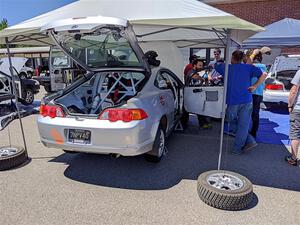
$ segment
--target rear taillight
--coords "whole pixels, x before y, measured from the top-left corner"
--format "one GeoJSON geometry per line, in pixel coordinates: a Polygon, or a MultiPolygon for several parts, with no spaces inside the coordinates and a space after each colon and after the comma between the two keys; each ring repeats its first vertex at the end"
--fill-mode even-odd
{"type": "Polygon", "coordinates": [[[65,115],[61,107],[57,106],[41,105],[40,108],[40,115],[42,115],[44,117],[49,116],[50,118],[61,117],[65,117],[65,115]]]}
{"type": "Polygon", "coordinates": [[[283,90],[283,85],[281,84],[266,84],[265,87],[266,90],[283,90]]]}
{"type": "Polygon", "coordinates": [[[107,109],[100,114],[99,119],[102,120],[109,120],[110,122],[114,122],[119,121],[128,122],[136,120],[142,120],[148,117],[147,113],[144,110],[140,109],[119,109],[109,108],[111,109],[107,109]]]}

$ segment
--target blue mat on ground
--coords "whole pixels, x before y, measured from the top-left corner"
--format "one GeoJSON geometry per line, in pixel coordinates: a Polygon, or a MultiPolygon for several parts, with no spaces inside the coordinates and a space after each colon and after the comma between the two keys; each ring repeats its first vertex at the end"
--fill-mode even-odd
{"type": "MultiPolygon", "coordinates": [[[[290,145],[289,140],[289,114],[286,107],[279,106],[275,107],[268,111],[262,110],[260,110],[260,120],[259,129],[257,133],[257,137],[256,139],[258,143],[272,144],[285,145],[290,145]]],[[[228,129],[227,123],[225,123],[225,125],[224,130],[227,131],[228,129]]]]}
{"type": "Polygon", "coordinates": [[[277,107],[279,108],[275,108],[268,111],[260,110],[260,122],[259,129],[257,135],[257,142],[261,143],[272,144],[289,145],[289,115],[287,109],[282,107],[277,107]]]}

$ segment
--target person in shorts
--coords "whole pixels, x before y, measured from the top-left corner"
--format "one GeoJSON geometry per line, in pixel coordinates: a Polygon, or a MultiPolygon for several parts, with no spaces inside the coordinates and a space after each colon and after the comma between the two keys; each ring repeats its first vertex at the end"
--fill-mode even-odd
{"type": "Polygon", "coordinates": [[[290,115],[290,133],[289,137],[291,141],[291,154],[285,157],[285,159],[290,165],[297,166],[298,164],[297,153],[298,155],[298,150],[300,142],[300,99],[299,95],[300,77],[300,70],[298,70],[291,82],[292,86],[293,85],[290,91],[288,99],[288,108],[290,115]]]}

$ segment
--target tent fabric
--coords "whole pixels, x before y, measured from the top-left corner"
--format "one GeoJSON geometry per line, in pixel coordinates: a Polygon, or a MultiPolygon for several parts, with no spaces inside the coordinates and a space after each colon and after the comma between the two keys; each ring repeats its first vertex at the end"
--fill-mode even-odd
{"type": "MultiPolygon", "coordinates": [[[[69,18],[93,16],[105,16],[123,18],[128,20],[133,26],[136,35],[141,36],[146,33],[155,32],[167,29],[181,27],[180,29],[175,29],[141,37],[138,41],[162,41],[166,40],[175,41],[199,40],[203,39],[216,40],[211,46],[220,44],[224,45],[217,34],[195,29],[207,29],[211,30],[213,28],[219,31],[225,31],[222,29],[232,29],[232,39],[239,44],[246,38],[258,31],[262,31],[262,28],[246,21],[196,0],[167,0],[163,1],[159,0],[131,0],[127,1],[121,0],[81,0],[33,18],[11,27],[7,28],[0,32],[0,43],[5,43],[5,37],[9,37],[9,41],[22,42],[23,44],[40,45],[38,46],[48,45],[52,43],[50,39],[44,36],[39,36],[40,28],[51,21],[69,18]],[[25,35],[36,35],[41,41],[28,40],[24,41],[25,35]],[[193,30],[189,29],[184,28],[193,28],[193,30]]],[[[220,37],[225,39],[226,34],[220,37]]]]}
{"type": "Polygon", "coordinates": [[[252,36],[243,42],[243,47],[247,48],[248,47],[273,46],[271,47],[285,47],[294,46],[292,47],[300,46],[300,20],[288,18],[286,18],[271,24],[265,27],[265,31],[260,32],[252,36]]]}

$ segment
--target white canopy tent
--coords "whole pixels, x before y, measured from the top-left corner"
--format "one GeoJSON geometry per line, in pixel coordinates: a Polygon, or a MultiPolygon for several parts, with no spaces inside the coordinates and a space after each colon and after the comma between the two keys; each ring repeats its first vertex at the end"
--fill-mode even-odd
{"type": "Polygon", "coordinates": [[[4,37],[8,37],[9,42],[37,45],[47,45],[51,44],[51,40],[40,34],[40,28],[51,21],[69,18],[74,18],[92,16],[114,17],[127,19],[133,25],[137,36],[139,36],[141,41],[164,41],[164,40],[176,42],[177,46],[188,43],[192,44],[208,42],[207,45],[225,44],[219,40],[219,36],[224,39],[224,35],[218,34],[209,31],[218,31],[224,34],[224,29],[232,29],[231,39],[239,44],[245,39],[258,31],[264,30],[260,27],[248,22],[196,0],[133,0],[128,1],[116,0],[80,0],[65,6],[33,18],[16,25],[8,28],[0,32],[0,43],[5,43],[4,37]]]}
{"type": "MultiPolygon", "coordinates": [[[[211,47],[222,46],[227,48],[226,54],[226,58],[229,58],[229,48],[233,43],[240,45],[246,38],[264,29],[260,27],[196,0],[130,0],[126,1],[122,0],[81,0],[41,15],[6,29],[0,32],[0,43],[19,43],[31,45],[45,46],[53,44],[51,40],[47,35],[40,32],[41,27],[52,21],[69,18],[74,18],[92,16],[116,17],[126,19],[131,23],[141,45],[144,50],[152,49],[158,51],[159,58],[167,59],[176,55],[175,59],[161,65],[171,68],[175,73],[182,73],[182,58],[177,56],[182,53],[177,48],[190,47],[211,47]]],[[[220,148],[220,158],[221,154],[223,138],[223,126],[222,126],[220,148]]],[[[228,60],[226,60],[226,74],[228,70],[228,60]]],[[[226,81],[223,89],[226,96],[226,81]]],[[[223,103],[223,113],[225,109],[225,97],[223,103]]],[[[224,112],[222,115],[224,125],[224,112]]],[[[220,166],[220,159],[219,159],[218,169],[220,166]]]]}

